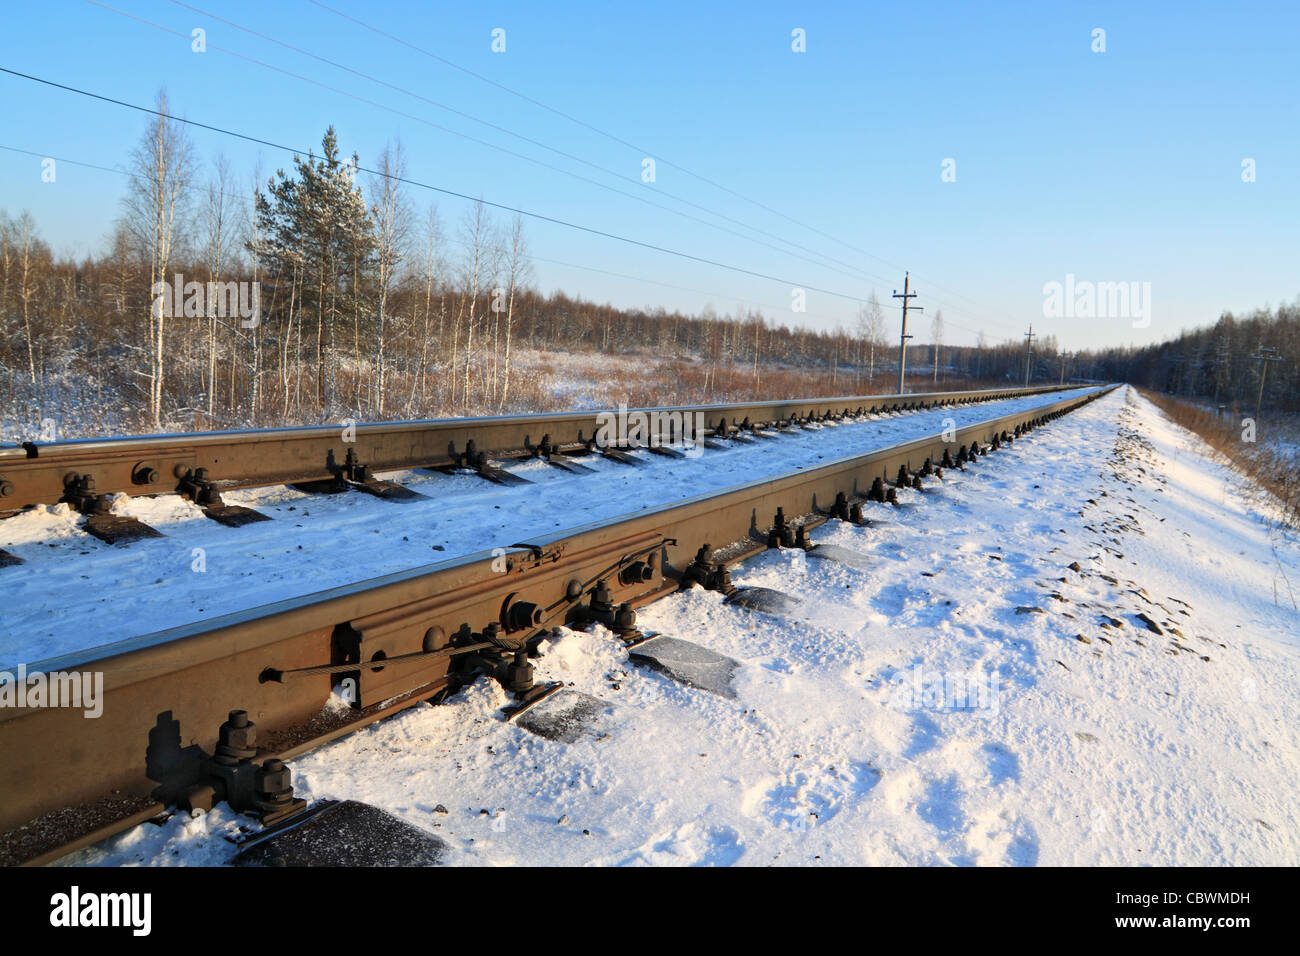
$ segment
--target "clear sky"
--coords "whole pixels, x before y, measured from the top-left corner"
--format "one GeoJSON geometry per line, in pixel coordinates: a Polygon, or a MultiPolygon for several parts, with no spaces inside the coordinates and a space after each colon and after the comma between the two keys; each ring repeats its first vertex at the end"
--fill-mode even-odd
{"type": "MultiPolygon", "coordinates": [[[[144,106],[165,86],[177,114],[305,151],[334,123],[343,151],[372,166],[386,141],[401,138],[415,180],[774,276],[761,279],[533,220],[526,225],[538,286],[626,306],[760,308],[777,322],[846,327],[872,288],[887,302],[909,268],[925,314],[915,330],[924,342],[934,310],[943,309],[949,343],[1020,339],[1029,323],[1069,348],[1160,340],[1218,317],[1300,296],[1300,3],[808,2],[499,3],[321,2],[400,39],[384,37],[309,0],[192,0],[193,10],[173,0],[2,0],[0,66],[144,106]],[[1046,316],[1044,284],[1077,281],[1150,283],[1150,316],[1046,316]],[[434,58],[440,57],[581,121],[581,125],[434,58]],[[793,312],[792,284],[841,294],[808,291],[805,313],[793,312]],[[656,158],[655,183],[641,182],[645,157],[656,158]],[[206,53],[192,51],[194,28],[206,29],[206,53]],[[806,52],[792,50],[795,29],[804,30],[806,52]],[[497,28],[505,31],[505,52],[491,49],[497,28]],[[1254,160],[1255,182],[1242,182],[1246,159],[1254,160]],[[509,130],[493,129],[429,100],[509,130]]],[[[122,169],[148,118],[142,114],[0,73],[0,144],[38,155],[0,150],[0,209],[30,210],[57,253],[99,252],[120,208],[123,175],[58,162],[55,183],[41,182],[41,156],[122,169]]],[[[290,154],[194,128],[189,133],[205,161],[223,151],[243,179],[290,165],[290,154]]],[[[468,203],[420,189],[409,190],[417,207],[435,201],[453,238],[468,203]]]]}

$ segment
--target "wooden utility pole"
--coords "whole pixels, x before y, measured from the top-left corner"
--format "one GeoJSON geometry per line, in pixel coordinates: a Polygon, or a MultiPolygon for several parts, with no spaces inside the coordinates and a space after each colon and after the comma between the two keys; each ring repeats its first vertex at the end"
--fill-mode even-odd
{"type": "Polygon", "coordinates": [[[1269,362],[1282,361],[1275,348],[1267,347],[1261,347],[1257,359],[1261,362],[1260,375],[1260,383],[1255,412],[1255,421],[1257,428],[1261,411],[1267,366],[1269,362]]]}
{"type": "Polygon", "coordinates": [[[1214,402],[1217,418],[1222,416],[1222,408],[1219,403],[1223,376],[1222,369],[1229,364],[1230,357],[1227,345],[1221,342],[1216,346],[1216,355],[1214,364],[1215,372],[1215,385],[1214,402]]]}
{"type": "Polygon", "coordinates": [[[1032,356],[1032,341],[1035,336],[1032,330],[1032,324],[1030,324],[1028,333],[1025,335],[1027,345],[1026,362],[1025,387],[1029,387],[1030,375],[1032,356]]]}
{"type": "MultiPolygon", "coordinates": [[[[907,321],[910,299],[915,298],[917,294],[909,292],[910,272],[905,272],[905,280],[904,293],[900,294],[894,291],[893,297],[902,299],[902,319],[900,341],[900,360],[898,390],[899,394],[905,394],[905,364],[906,344],[907,340],[913,337],[907,333],[907,321]]],[[[923,311],[922,307],[911,307],[916,311],[923,311]]]]}

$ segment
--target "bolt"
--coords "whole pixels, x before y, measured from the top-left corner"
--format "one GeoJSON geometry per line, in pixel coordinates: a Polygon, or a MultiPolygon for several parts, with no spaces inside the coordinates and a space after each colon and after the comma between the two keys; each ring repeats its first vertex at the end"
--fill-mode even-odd
{"type": "Polygon", "coordinates": [[[626,585],[648,582],[653,579],[654,574],[653,570],[646,562],[636,561],[624,568],[619,574],[620,582],[626,585]]]}
{"type": "Polygon", "coordinates": [[[256,747],[256,725],[248,719],[247,711],[234,710],[229,712],[228,720],[219,727],[217,755],[234,759],[241,759],[251,756],[256,747]]]}
{"type": "Polygon", "coordinates": [[[519,601],[509,605],[506,616],[508,629],[517,630],[538,625],[542,615],[541,609],[534,603],[519,601]]]}

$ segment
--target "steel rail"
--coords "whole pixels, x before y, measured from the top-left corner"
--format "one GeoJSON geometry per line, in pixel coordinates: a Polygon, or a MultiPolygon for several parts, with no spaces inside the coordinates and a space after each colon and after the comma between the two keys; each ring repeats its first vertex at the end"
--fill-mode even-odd
{"type": "Polygon", "coordinates": [[[492,626],[521,641],[540,636],[548,627],[533,627],[544,619],[572,623],[592,619],[594,582],[605,582],[613,605],[639,606],[678,589],[703,549],[722,565],[763,549],[778,508],[795,524],[811,526],[827,519],[838,495],[860,502],[877,479],[891,482],[901,466],[912,471],[975,443],[982,448],[1088,404],[1117,385],[1039,406],[770,479],[750,482],[629,515],[528,539],[503,553],[482,552],[30,664],[28,673],[102,673],[102,718],[88,719],[79,708],[0,707],[0,859],[42,861],[127,825],[103,822],[107,801],[137,800],[122,820],[134,820],[176,797],[200,751],[213,752],[219,726],[231,709],[245,709],[257,725],[264,756],[290,756],[438,693],[449,681],[452,653],[432,653],[484,640],[492,626]],[[337,680],[346,675],[356,681],[355,721],[319,728],[320,714],[337,680]],[[58,829],[57,840],[42,839],[42,827],[58,829]],[[297,671],[296,680],[276,678],[297,671]]]}
{"type": "MultiPolygon", "coordinates": [[[[422,467],[436,468],[460,464],[470,442],[491,458],[532,454],[548,435],[558,450],[571,450],[592,441],[608,415],[619,415],[619,408],[558,413],[189,433],[0,446],[0,516],[34,505],[53,505],[65,497],[69,476],[92,477],[94,494],[157,494],[178,491],[184,476],[201,474],[218,490],[329,480],[337,475],[349,452],[372,473],[422,467]]],[[[729,425],[819,418],[861,410],[869,412],[976,402],[1063,390],[1064,385],[1024,389],[994,389],[891,395],[878,395],[621,410],[628,415],[654,413],[662,420],[700,413],[710,434],[722,419],[729,425]]]]}

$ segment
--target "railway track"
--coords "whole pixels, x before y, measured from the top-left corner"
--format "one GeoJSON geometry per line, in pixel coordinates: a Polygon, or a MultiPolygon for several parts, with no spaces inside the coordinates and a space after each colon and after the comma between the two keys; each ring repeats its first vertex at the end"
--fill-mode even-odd
{"type": "MultiPolygon", "coordinates": [[[[31,506],[66,501],[89,514],[105,511],[107,495],[178,493],[219,509],[221,491],[270,485],[342,482],[373,491],[375,473],[415,468],[471,468],[489,478],[497,477],[492,460],[544,457],[548,460],[597,451],[596,439],[609,410],[550,414],[302,427],[0,445],[0,516],[31,506]]],[[[667,430],[682,429],[683,419],[704,421],[704,437],[751,431],[758,423],[808,423],[867,413],[939,407],[1062,390],[1050,385],[1038,388],[845,397],[740,404],[624,410],[627,418],[653,415],[667,430]]],[[[662,436],[646,434],[646,442],[662,436]]]]}
{"type": "MultiPolygon", "coordinates": [[[[807,531],[828,520],[862,521],[861,504],[891,499],[894,486],[925,487],[944,467],[962,467],[1024,433],[1106,393],[1098,389],[939,434],[589,525],[520,540],[514,547],[459,558],[31,664],[28,672],[50,674],[102,673],[102,717],[89,721],[75,708],[0,707],[0,767],[6,787],[0,811],[0,859],[8,863],[42,863],[165,812],[168,806],[204,808],[221,799],[272,824],[299,811],[283,761],[414,704],[443,695],[467,677],[487,671],[518,696],[521,711],[550,689],[534,685],[528,650],[554,626],[603,624],[626,642],[641,640],[634,611],[654,599],[691,584],[728,592],[733,602],[759,609],[785,596],[731,587],[727,568],[769,546],[805,547],[807,531]],[[352,694],[352,710],[326,714],[321,709],[341,682],[352,694]]],[[[481,419],[499,432],[461,422],[416,423],[405,441],[406,457],[383,458],[376,449],[394,447],[399,426],[357,426],[357,446],[382,469],[430,465],[429,450],[444,443],[449,456],[457,439],[502,457],[522,435],[526,455],[540,426],[519,420],[481,419]],[[361,443],[366,428],[376,429],[373,445],[361,443]]],[[[337,429],[294,429],[277,443],[264,432],[220,439],[243,449],[237,462],[228,450],[209,459],[225,469],[212,479],[242,486],[279,482],[250,449],[300,446],[318,453],[340,435],[337,429]]],[[[769,403],[710,410],[713,436],[741,427],[762,435],[762,424],[788,424],[833,416],[840,399],[813,403],[769,403]]],[[[127,461],[150,443],[178,442],[186,436],[78,444],[83,462],[127,461]]],[[[944,393],[860,400],[841,409],[963,403],[1008,393],[944,393]]],[[[557,456],[587,446],[583,429],[596,427],[595,413],[584,416],[544,416],[550,429],[557,418],[577,427],[574,443],[546,442],[557,456]]],[[[28,462],[46,458],[46,478],[16,486],[11,498],[51,493],[48,464],[62,453],[40,450],[28,462]]],[[[328,469],[324,479],[304,457],[294,480],[338,480],[328,469]]],[[[365,483],[371,475],[354,471],[343,480],[365,483]]]]}

